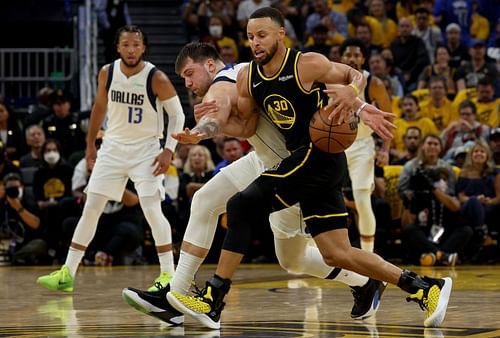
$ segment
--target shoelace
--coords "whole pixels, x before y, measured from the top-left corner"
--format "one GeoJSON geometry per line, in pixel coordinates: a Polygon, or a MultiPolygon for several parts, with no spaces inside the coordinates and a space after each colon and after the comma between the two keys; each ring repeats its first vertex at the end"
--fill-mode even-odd
{"type": "Polygon", "coordinates": [[[155,282],[154,286],[159,290],[163,289],[163,284],[162,286],[161,282],[157,281],[159,282],[155,282]]]}
{"type": "Polygon", "coordinates": [[[352,287],[351,290],[351,292],[356,302],[360,300],[361,296],[362,295],[358,292],[359,291],[354,288],[356,287],[352,287]]]}
{"type": "Polygon", "coordinates": [[[194,297],[202,300],[206,300],[204,296],[206,294],[207,288],[205,287],[201,289],[195,284],[193,284],[194,288],[194,290],[192,290],[192,293],[196,294],[195,295],[194,297]]]}

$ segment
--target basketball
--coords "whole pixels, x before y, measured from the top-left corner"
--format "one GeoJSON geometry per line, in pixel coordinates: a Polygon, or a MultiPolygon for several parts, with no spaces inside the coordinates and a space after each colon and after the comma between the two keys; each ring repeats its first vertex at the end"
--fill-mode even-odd
{"type": "Polygon", "coordinates": [[[353,120],[353,121],[344,122],[339,125],[333,125],[328,117],[333,108],[328,110],[322,108],[313,115],[310,121],[309,130],[310,136],[313,143],[317,148],[325,152],[332,153],[338,153],[343,151],[349,147],[354,141],[357,135],[357,121],[353,120]]]}

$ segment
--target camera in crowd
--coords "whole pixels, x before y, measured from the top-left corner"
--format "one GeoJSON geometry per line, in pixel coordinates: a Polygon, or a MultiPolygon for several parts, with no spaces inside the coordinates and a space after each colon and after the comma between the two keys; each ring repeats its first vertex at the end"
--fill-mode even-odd
{"type": "Polygon", "coordinates": [[[414,191],[414,193],[419,194],[430,194],[434,189],[434,183],[439,181],[441,178],[441,170],[438,168],[430,168],[418,167],[414,175],[411,176],[409,181],[410,185],[410,189],[414,191]]]}
{"type": "Polygon", "coordinates": [[[19,191],[19,187],[15,186],[9,186],[11,187],[6,187],[5,190],[6,195],[11,198],[15,198],[19,197],[20,192],[19,191]]]}

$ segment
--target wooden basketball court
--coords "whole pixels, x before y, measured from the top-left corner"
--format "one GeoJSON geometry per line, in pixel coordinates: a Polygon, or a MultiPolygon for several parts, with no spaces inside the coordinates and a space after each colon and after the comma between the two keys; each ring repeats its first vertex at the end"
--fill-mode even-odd
{"type": "MultiPolygon", "coordinates": [[[[388,287],[382,299],[382,303],[375,322],[368,323],[351,320],[349,315],[352,304],[352,297],[348,288],[340,283],[287,274],[276,265],[243,265],[235,278],[222,319],[221,331],[211,331],[202,327],[187,316],[184,326],[172,328],[165,326],[161,321],[136,311],[121,299],[121,289],[130,286],[146,289],[159,271],[158,266],[135,266],[104,268],[84,267],[80,268],[74,292],[70,294],[49,291],[36,284],[36,278],[51,271],[57,267],[0,267],[0,337],[210,337],[477,337],[500,337],[500,266],[462,266],[454,268],[411,268],[420,273],[435,276],[451,276],[455,284],[443,328],[439,330],[423,330],[423,313],[415,302],[405,302],[405,293],[393,286],[388,287]]],[[[214,265],[204,266],[196,278],[199,286],[214,272],[214,265]]]]}

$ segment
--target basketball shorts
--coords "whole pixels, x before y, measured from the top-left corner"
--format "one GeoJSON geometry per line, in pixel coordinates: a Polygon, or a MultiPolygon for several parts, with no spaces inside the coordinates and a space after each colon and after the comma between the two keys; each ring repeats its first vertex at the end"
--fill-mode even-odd
{"type": "Polygon", "coordinates": [[[136,190],[139,196],[153,196],[157,194],[164,200],[165,193],[162,181],[164,175],[153,176],[153,164],[154,160],[161,152],[160,144],[158,139],[152,139],[136,144],[124,144],[117,142],[105,137],[97,155],[97,159],[89,180],[86,191],[103,195],[112,200],[121,201],[126,184],[129,178],[134,182],[136,190]]]}
{"type": "Polygon", "coordinates": [[[358,139],[345,151],[347,159],[349,175],[352,183],[352,190],[368,189],[372,190],[374,187],[374,171],[375,149],[373,138],[371,136],[358,139]]]}
{"type": "MultiPolygon", "coordinates": [[[[236,161],[221,169],[219,175],[223,175],[230,180],[233,185],[238,189],[235,193],[243,190],[258,177],[265,170],[262,162],[254,150],[236,161]]],[[[274,236],[278,238],[283,239],[294,237],[298,235],[305,236],[309,236],[305,230],[305,224],[303,220],[302,214],[298,204],[271,214],[269,219],[274,236]]],[[[221,187],[221,189],[226,189],[229,187],[221,187]]]]}
{"type": "Polygon", "coordinates": [[[347,213],[341,188],[347,174],[345,153],[329,154],[321,151],[310,144],[296,150],[275,168],[265,171],[255,182],[266,197],[272,199],[275,207],[281,209],[299,203],[308,229],[313,236],[332,229],[343,228],[347,227],[347,213]]]}

